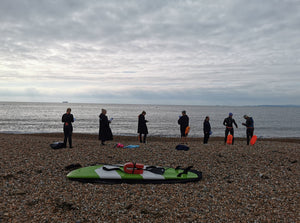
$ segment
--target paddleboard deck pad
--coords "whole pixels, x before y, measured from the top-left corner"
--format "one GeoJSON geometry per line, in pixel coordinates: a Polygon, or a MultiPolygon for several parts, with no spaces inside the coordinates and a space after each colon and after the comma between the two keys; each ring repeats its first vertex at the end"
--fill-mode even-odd
{"type": "Polygon", "coordinates": [[[103,165],[90,166],[77,169],[70,172],[67,176],[68,179],[77,181],[93,183],[104,183],[113,184],[118,183],[141,184],[145,184],[149,183],[153,184],[172,183],[181,183],[194,182],[198,181],[202,179],[202,172],[192,169],[192,166],[185,168],[178,167],[174,168],[153,166],[149,166],[145,165],[141,174],[128,173],[124,171],[124,165],[118,165],[120,164],[113,165],[101,164],[103,165]]]}

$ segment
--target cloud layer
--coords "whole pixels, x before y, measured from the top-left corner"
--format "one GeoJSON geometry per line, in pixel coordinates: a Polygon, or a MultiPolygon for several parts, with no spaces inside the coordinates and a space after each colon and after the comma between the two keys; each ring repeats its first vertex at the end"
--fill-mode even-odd
{"type": "Polygon", "coordinates": [[[123,1],[119,0],[107,1],[40,1],[2,0],[0,6],[0,100],[51,101],[66,100],[76,102],[183,104],[217,105],[288,104],[300,104],[299,72],[300,68],[300,2],[295,0],[247,1],[228,0],[224,1],[163,1],[155,0],[123,1]]]}

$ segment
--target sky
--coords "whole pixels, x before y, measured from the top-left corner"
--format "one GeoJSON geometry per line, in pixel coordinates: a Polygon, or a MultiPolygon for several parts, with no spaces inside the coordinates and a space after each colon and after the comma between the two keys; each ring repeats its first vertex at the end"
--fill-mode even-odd
{"type": "Polygon", "coordinates": [[[83,103],[159,104],[194,105],[282,105],[289,104],[300,105],[300,0],[185,0],[52,0],[0,0],[0,101],[57,102],[65,101],[83,103]]]}

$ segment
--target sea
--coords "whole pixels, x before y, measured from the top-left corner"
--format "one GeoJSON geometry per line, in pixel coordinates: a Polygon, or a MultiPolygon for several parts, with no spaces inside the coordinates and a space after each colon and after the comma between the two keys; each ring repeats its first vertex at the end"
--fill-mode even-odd
{"type": "Polygon", "coordinates": [[[242,116],[246,114],[253,118],[255,127],[254,133],[260,138],[284,138],[289,137],[296,138],[300,137],[300,106],[197,106],[175,105],[148,105],[126,104],[100,104],[78,103],[49,103],[15,102],[0,102],[0,133],[24,134],[37,133],[54,133],[63,132],[63,124],[61,119],[67,108],[70,107],[75,118],[75,122],[73,123],[74,133],[98,134],[99,128],[99,116],[102,108],[106,109],[108,118],[114,118],[110,126],[114,135],[133,136],[137,136],[138,115],[144,110],[147,112],[146,117],[149,134],[149,136],[174,137],[179,137],[180,133],[179,126],[177,122],[182,111],[185,110],[190,120],[190,137],[203,137],[203,122],[206,116],[210,116],[210,122],[212,129],[212,133],[211,137],[218,136],[224,136],[224,131],[223,120],[227,117],[229,112],[233,112],[233,117],[238,125],[238,127],[235,131],[235,137],[246,137],[246,128],[241,124],[246,121],[242,116]]]}

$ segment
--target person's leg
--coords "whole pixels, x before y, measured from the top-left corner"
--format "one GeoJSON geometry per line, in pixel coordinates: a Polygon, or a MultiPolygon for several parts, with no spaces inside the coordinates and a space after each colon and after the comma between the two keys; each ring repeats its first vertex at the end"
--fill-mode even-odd
{"type": "Polygon", "coordinates": [[[232,139],[232,146],[234,143],[234,131],[233,127],[230,131],[231,134],[233,138],[232,139]]]}
{"type": "Polygon", "coordinates": [[[143,143],[146,143],[147,134],[144,134],[143,143]]]}
{"type": "Polygon", "coordinates": [[[140,132],[139,137],[140,143],[142,143],[142,134],[140,132]]]}
{"type": "Polygon", "coordinates": [[[208,143],[209,133],[204,133],[204,139],[203,143],[206,144],[208,143]]]}
{"type": "Polygon", "coordinates": [[[229,131],[227,127],[225,130],[225,140],[224,138],[225,145],[227,143],[227,139],[229,131]]]}
{"type": "Polygon", "coordinates": [[[69,147],[72,148],[72,131],[69,132],[69,138],[68,136],[69,140],[68,138],[69,142],[69,147]]]}
{"type": "Polygon", "coordinates": [[[64,146],[62,147],[66,148],[67,142],[67,137],[68,139],[67,133],[64,129],[64,146]]]}
{"type": "Polygon", "coordinates": [[[249,145],[250,139],[250,133],[248,128],[246,131],[247,141],[247,145],[249,145]]]}

